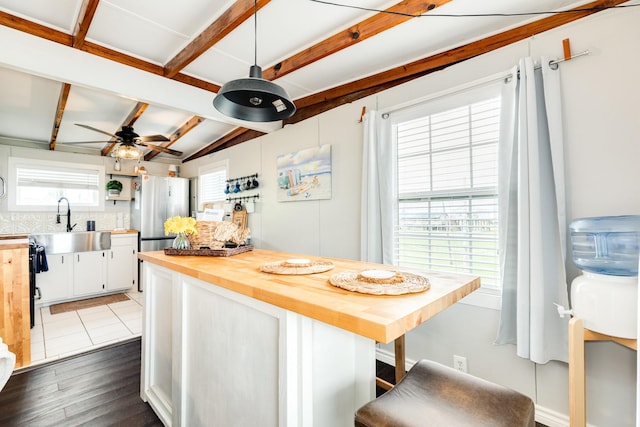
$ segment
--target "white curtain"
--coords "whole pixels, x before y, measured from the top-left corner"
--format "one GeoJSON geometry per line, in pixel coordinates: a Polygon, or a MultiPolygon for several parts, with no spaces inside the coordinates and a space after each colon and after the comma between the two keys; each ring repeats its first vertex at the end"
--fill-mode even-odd
{"type": "Polygon", "coordinates": [[[392,148],[391,129],[387,126],[382,126],[380,121],[384,120],[377,111],[368,111],[363,118],[364,129],[363,142],[363,165],[361,215],[361,260],[371,262],[392,264],[394,219],[394,196],[395,192],[393,179],[395,168],[395,154],[392,148]]]}
{"type": "Polygon", "coordinates": [[[568,318],[559,318],[554,302],[568,307],[568,293],[565,270],[566,240],[565,185],[559,71],[549,65],[550,59],[543,57],[537,70],[531,58],[522,59],[506,81],[502,97],[502,108],[499,163],[500,186],[499,191],[502,305],[497,344],[516,343],[518,356],[543,364],[551,360],[568,361],[568,318]]]}

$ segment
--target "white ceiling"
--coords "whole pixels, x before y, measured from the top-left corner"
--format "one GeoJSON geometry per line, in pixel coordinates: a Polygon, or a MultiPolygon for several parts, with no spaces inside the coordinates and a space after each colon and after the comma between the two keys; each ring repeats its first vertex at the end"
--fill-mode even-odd
{"type": "MultiPolygon", "coordinates": [[[[244,123],[221,116],[211,105],[214,93],[108,60],[95,55],[0,25],[0,137],[29,140],[49,145],[62,83],[72,83],[57,137],[57,147],[73,142],[106,140],[107,136],[73,125],[78,122],[115,134],[139,100],[150,105],[133,125],[139,135],[163,134],[168,136],[195,114],[206,119],[170,147],[184,152],[183,156],[159,155],[161,159],[184,159],[240,126],[267,132],[279,128],[279,123],[244,123]]],[[[504,14],[561,10],[580,5],[573,0],[484,0],[453,0],[428,12],[426,16],[415,18],[275,80],[295,100],[441,52],[548,15],[457,17],[437,17],[443,14],[504,14]]],[[[100,0],[85,40],[158,66],[163,67],[235,2],[203,0],[100,0]]],[[[257,12],[257,63],[265,69],[377,13],[362,8],[384,10],[401,0],[337,0],[342,6],[307,0],[272,0],[257,12]]],[[[230,80],[246,77],[254,60],[254,19],[251,17],[179,72],[220,86],[230,80]]],[[[0,0],[0,11],[37,23],[68,35],[73,35],[84,0],[0,0]]],[[[98,151],[104,144],[82,144],[69,147],[91,146],[98,151]]]]}

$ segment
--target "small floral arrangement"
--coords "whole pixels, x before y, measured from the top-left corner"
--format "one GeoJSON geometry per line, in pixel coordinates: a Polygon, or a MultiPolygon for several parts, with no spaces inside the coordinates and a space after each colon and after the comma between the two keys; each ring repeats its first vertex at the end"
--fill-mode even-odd
{"type": "Polygon", "coordinates": [[[179,233],[190,234],[197,234],[196,226],[196,222],[195,218],[189,217],[185,217],[176,216],[169,218],[165,221],[164,226],[165,235],[169,235],[170,233],[181,234],[179,233]]]}
{"type": "Polygon", "coordinates": [[[197,234],[196,225],[196,220],[191,217],[186,217],[174,216],[166,220],[164,224],[165,236],[175,232],[176,236],[172,243],[172,248],[183,250],[187,250],[191,248],[191,243],[187,235],[190,234],[197,234]]]}

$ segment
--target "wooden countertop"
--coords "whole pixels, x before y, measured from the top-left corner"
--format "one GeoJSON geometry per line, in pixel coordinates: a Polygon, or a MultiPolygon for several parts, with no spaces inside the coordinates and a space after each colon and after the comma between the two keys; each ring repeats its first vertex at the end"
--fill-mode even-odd
{"type": "Polygon", "coordinates": [[[138,230],[129,229],[126,229],[122,230],[104,230],[106,231],[110,231],[112,235],[115,234],[137,234],[138,232],[138,230]]]}
{"type": "Polygon", "coordinates": [[[29,246],[28,234],[0,234],[0,248],[4,249],[23,248],[28,248],[29,246]]]}
{"type": "Polygon", "coordinates": [[[5,240],[6,240],[27,239],[29,235],[27,234],[0,234],[0,241],[5,240]]]}
{"type": "Polygon", "coordinates": [[[431,288],[425,292],[394,296],[369,295],[345,290],[332,286],[329,282],[330,275],[349,270],[360,270],[391,267],[370,263],[257,249],[252,251],[226,257],[190,256],[168,256],[163,251],[141,252],[137,256],[143,260],[300,314],[383,343],[391,342],[453,304],[480,287],[480,278],[476,276],[450,273],[430,272],[423,274],[431,281],[431,288]],[[282,261],[293,258],[301,258],[331,260],[336,267],[326,272],[306,275],[281,275],[261,272],[258,267],[264,263],[282,261]]]}

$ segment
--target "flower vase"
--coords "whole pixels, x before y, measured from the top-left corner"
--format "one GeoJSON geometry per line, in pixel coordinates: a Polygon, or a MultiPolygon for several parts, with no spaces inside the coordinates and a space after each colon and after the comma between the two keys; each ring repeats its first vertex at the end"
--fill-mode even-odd
{"type": "Polygon", "coordinates": [[[172,243],[172,248],[182,250],[186,250],[191,248],[191,244],[186,233],[182,232],[178,232],[172,243]]]}

